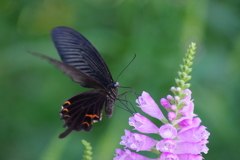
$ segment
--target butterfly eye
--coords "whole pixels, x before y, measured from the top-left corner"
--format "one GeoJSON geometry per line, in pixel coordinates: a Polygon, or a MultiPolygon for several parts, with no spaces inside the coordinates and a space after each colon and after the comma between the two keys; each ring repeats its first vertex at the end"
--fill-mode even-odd
{"type": "Polygon", "coordinates": [[[115,82],[114,85],[115,88],[119,87],[120,83],[119,82],[115,82]]]}

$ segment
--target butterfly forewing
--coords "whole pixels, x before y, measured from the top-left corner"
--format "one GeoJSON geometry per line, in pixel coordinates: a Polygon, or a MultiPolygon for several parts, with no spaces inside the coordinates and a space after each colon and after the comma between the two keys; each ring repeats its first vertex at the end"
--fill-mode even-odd
{"type": "Polygon", "coordinates": [[[57,27],[52,30],[52,38],[54,43],[63,62],[68,64],[78,69],[92,77],[100,82],[104,85],[106,86],[113,82],[112,77],[107,66],[102,58],[96,49],[92,46],[90,42],[80,34],[74,30],[70,28],[66,27],[57,27]]]}
{"type": "Polygon", "coordinates": [[[83,72],[82,71],[75,68],[65,63],[60,62],[49,57],[41,54],[39,53],[33,52],[29,52],[34,55],[42,58],[48,61],[53,64],[61,70],[67,75],[75,82],[80,84],[84,87],[90,88],[94,88],[98,89],[100,88],[106,90],[108,89],[100,82],[83,72]]]}

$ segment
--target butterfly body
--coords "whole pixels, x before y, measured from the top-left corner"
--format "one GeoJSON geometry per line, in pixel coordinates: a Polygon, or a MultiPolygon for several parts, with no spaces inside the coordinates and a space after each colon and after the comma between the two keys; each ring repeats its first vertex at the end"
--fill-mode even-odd
{"type": "Polygon", "coordinates": [[[63,103],[62,108],[60,112],[61,118],[65,122],[63,126],[68,129],[58,137],[62,138],[66,137],[72,130],[79,131],[84,130],[89,132],[92,128],[92,124],[101,120],[103,108],[105,108],[106,115],[109,119],[112,115],[114,107],[114,103],[118,95],[119,82],[114,82],[112,78],[111,74],[107,66],[102,58],[96,49],[92,46],[90,42],[80,34],[74,30],[70,28],[66,27],[57,27],[52,30],[52,39],[59,54],[61,58],[62,62],[53,59],[44,55],[37,53],[31,53],[33,54],[47,60],[56,66],[72,79],[75,82],[80,84],[84,87],[89,88],[93,88],[94,90],[87,91],[76,95],[69,99],[63,103]]]}

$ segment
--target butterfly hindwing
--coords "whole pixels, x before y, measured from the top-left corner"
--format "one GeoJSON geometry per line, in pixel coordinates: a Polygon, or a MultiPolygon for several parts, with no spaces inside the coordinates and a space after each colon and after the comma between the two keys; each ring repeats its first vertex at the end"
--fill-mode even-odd
{"type": "Polygon", "coordinates": [[[61,137],[59,138],[63,138],[69,134],[72,130],[79,131],[81,130],[90,131],[92,127],[93,122],[97,122],[101,120],[103,107],[107,100],[105,94],[102,90],[98,89],[95,90],[87,91],[79,94],[71,98],[65,102],[62,106],[62,110],[60,111],[61,117],[61,119],[65,121],[64,126],[69,128],[59,136],[61,137]]]}

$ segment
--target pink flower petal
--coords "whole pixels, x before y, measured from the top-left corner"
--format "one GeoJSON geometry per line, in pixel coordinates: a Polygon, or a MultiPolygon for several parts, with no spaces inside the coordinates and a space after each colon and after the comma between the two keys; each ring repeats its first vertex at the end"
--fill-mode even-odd
{"type": "Polygon", "coordinates": [[[179,114],[180,112],[182,116],[196,115],[193,113],[194,109],[194,103],[191,101],[188,102],[184,104],[186,104],[183,108],[179,110],[179,114]]]}
{"type": "Polygon", "coordinates": [[[201,126],[197,127],[191,128],[185,131],[178,134],[178,139],[183,141],[194,142],[198,142],[202,140],[203,139],[208,139],[208,138],[210,134],[207,130],[206,132],[206,127],[204,126],[201,126]]]}
{"type": "Polygon", "coordinates": [[[160,104],[164,107],[166,108],[170,108],[171,106],[170,102],[166,99],[165,98],[161,98],[160,100],[160,104]]]}
{"type": "Polygon", "coordinates": [[[171,121],[175,120],[176,116],[175,112],[168,112],[168,117],[169,121],[171,121]]]}
{"type": "Polygon", "coordinates": [[[179,159],[180,160],[203,160],[203,157],[201,155],[191,154],[177,154],[177,155],[179,159]]]}
{"type": "Polygon", "coordinates": [[[125,149],[125,151],[123,151],[120,149],[116,149],[116,153],[117,153],[114,158],[114,160],[148,160],[150,159],[146,157],[136,153],[129,151],[131,150],[125,149]]]}
{"type": "Polygon", "coordinates": [[[177,135],[177,129],[171,124],[168,123],[163,125],[159,128],[159,134],[160,134],[162,138],[169,138],[174,139],[177,135]]]}
{"type": "Polygon", "coordinates": [[[125,130],[125,135],[121,137],[122,139],[123,140],[119,143],[122,145],[124,145],[129,148],[138,151],[136,152],[141,151],[150,151],[155,144],[156,144],[156,140],[153,139],[145,135],[140,134],[136,133],[132,133],[128,130],[125,130]]]}
{"type": "Polygon", "coordinates": [[[179,159],[176,154],[169,152],[163,152],[160,157],[160,160],[179,160],[179,159]]]}
{"type": "Polygon", "coordinates": [[[174,98],[170,95],[167,95],[166,97],[168,101],[169,99],[169,101],[173,99],[174,98]]]}
{"type": "Polygon", "coordinates": [[[199,142],[182,142],[180,141],[176,143],[176,148],[173,152],[173,153],[178,154],[201,154],[199,153],[204,152],[206,154],[208,151],[208,147],[205,145],[209,142],[207,140],[203,140],[199,142]]]}
{"type": "Polygon", "coordinates": [[[144,133],[158,133],[158,127],[148,119],[147,118],[143,116],[138,113],[137,113],[135,114],[134,115],[134,116],[129,118],[129,124],[130,126],[134,126],[137,131],[144,133]]]}
{"type": "Polygon", "coordinates": [[[181,102],[186,101],[190,101],[191,99],[191,94],[192,94],[191,90],[187,89],[186,88],[183,92],[183,93],[187,93],[187,96],[182,99],[181,102]]]}
{"type": "Polygon", "coordinates": [[[177,106],[176,105],[171,105],[170,109],[171,108],[174,112],[177,108],[177,106]]]}
{"type": "Polygon", "coordinates": [[[164,140],[160,140],[156,145],[156,149],[162,152],[171,152],[175,149],[176,145],[174,140],[172,139],[162,139],[164,140]]]}
{"type": "Polygon", "coordinates": [[[144,112],[151,116],[156,118],[160,120],[164,120],[165,118],[163,114],[158,106],[148,93],[143,91],[142,95],[135,101],[139,104],[138,108],[139,106],[142,110],[144,112]]]}
{"type": "MultiPolygon", "coordinates": [[[[192,125],[186,126],[181,126],[181,130],[177,133],[179,133],[183,132],[189,129],[194,127],[198,127],[200,125],[201,121],[202,120],[198,117],[194,118],[193,117],[191,124],[192,125]]],[[[186,119],[189,117],[183,117],[178,120],[186,119]]]]}

